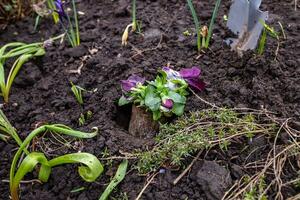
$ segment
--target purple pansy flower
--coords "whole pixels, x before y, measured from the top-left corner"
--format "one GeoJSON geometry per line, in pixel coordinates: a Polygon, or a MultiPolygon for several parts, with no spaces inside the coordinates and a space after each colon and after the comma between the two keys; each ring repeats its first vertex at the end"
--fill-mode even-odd
{"type": "Polygon", "coordinates": [[[200,69],[196,67],[191,67],[193,68],[189,68],[181,69],[179,72],[180,76],[186,81],[187,81],[190,86],[201,91],[205,88],[205,83],[201,80],[199,79],[201,74],[201,70],[200,69]]]}
{"type": "Polygon", "coordinates": [[[66,14],[64,10],[62,1],[60,0],[55,0],[55,4],[56,10],[55,10],[58,14],[61,21],[63,18],[66,18],[66,14]]]}
{"type": "Polygon", "coordinates": [[[137,84],[144,84],[145,80],[146,79],[136,75],[131,75],[127,80],[121,80],[121,85],[122,89],[124,92],[128,92],[133,88],[137,86],[137,84]]]}
{"type": "Polygon", "coordinates": [[[168,109],[172,109],[173,107],[173,101],[170,99],[163,99],[162,102],[162,106],[163,106],[168,109]]]}

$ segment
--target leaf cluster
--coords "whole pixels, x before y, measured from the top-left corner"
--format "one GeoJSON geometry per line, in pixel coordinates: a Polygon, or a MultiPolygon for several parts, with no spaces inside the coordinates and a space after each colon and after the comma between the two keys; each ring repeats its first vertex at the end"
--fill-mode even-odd
{"type": "Polygon", "coordinates": [[[127,104],[131,102],[139,106],[145,107],[147,111],[148,110],[152,112],[154,120],[158,120],[163,116],[170,116],[173,114],[180,116],[183,114],[186,101],[186,97],[184,97],[188,95],[187,89],[188,85],[183,79],[167,79],[167,75],[164,71],[160,71],[160,75],[158,75],[154,81],[150,81],[146,86],[140,84],[136,87],[131,90],[127,98],[123,96],[119,99],[119,106],[127,104]],[[168,109],[162,106],[164,99],[168,99],[172,100],[173,104],[172,108],[168,109]]]}

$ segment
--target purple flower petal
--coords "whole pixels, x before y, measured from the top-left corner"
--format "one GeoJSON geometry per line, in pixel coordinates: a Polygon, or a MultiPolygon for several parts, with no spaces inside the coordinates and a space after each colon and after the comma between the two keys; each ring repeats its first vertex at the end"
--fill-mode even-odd
{"type": "Polygon", "coordinates": [[[60,0],[55,0],[54,4],[55,3],[56,10],[54,10],[58,13],[60,20],[61,20],[66,17],[66,14],[64,10],[62,1],[60,0]]]}
{"type": "Polygon", "coordinates": [[[187,78],[189,79],[185,79],[191,87],[200,91],[204,90],[205,86],[205,83],[201,80],[197,78],[187,78]]]}
{"type": "Polygon", "coordinates": [[[132,88],[136,87],[137,83],[144,84],[145,80],[145,78],[140,77],[136,75],[133,75],[131,76],[126,80],[121,80],[121,86],[123,91],[125,92],[129,92],[132,88]]]}
{"type": "Polygon", "coordinates": [[[121,80],[121,86],[123,91],[128,92],[134,87],[136,86],[136,84],[131,82],[127,80],[121,80]]]}
{"type": "Polygon", "coordinates": [[[173,101],[170,99],[166,99],[162,101],[162,106],[166,107],[164,108],[172,109],[173,105],[173,101]]]}
{"type": "Polygon", "coordinates": [[[201,73],[201,70],[200,69],[196,67],[191,67],[193,68],[189,68],[181,69],[179,72],[182,78],[199,78],[201,73]]]}
{"type": "Polygon", "coordinates": [[[132,82],[144,84],[145,80],[146,79],[137,75],[132,75],[127,79],[132,82]]]}

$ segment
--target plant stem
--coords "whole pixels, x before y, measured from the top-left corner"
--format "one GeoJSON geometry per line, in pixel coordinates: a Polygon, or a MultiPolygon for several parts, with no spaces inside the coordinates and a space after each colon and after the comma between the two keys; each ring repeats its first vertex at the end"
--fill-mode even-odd
{"type": "Polygon", "coordinates": [[[133,0],[132,3],[132,31],[134,31],[135,32],[137,27],[136,16],[136,0],[133,0]]]}
{"type": "Polygon", "coordinates": [[[200,24],[195,10],[193,5],[192,0],[187,0],[188,5],[190,9],[194,22],[196,30],[197,36],[197,47],[199,53],[201,49],[201,39],[200,28],[200,24]]]}
{"type": "Polygon", "coordinates": [[[77,13],[75,2],[75,0],[72,0],[73,10],[75,23],[76,35],[76,46],[80,45],[80,40],[79,27],[77,13]]]}

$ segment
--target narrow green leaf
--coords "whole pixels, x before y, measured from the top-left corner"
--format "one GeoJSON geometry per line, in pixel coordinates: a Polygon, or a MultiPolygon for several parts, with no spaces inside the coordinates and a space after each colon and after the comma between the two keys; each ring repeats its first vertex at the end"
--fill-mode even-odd
{"type": "Polygon", "coordinates": [[[119,166],[117,171],[114,177],[103,193],[99,199],[100,200],[106,200],[109,196],[110,194],[117,185],[125,178],[128,165],[128,161],[126,160],[124,160],[119,166]]]}
{"type": "Polygon", "coordinates": [[[207,35],[205,44],[205,48],[208,48],[209,47],[209,43],[212,35],[213,28],[215,21],[215,19],[217,15],[221,1],[222,0],[217,0],[215,6],[212,17],[210,23],[208,31],[208,35],[207,35]]]}
{"type": "Polygon", "coordinates": [[[187,0],[188,4],[189,7],[194,21],[197,37],[197,48],[199,52],[201,48],[201,44],[200,40],[201,42],[200,26],[199,20],[193,5],[192,0],[187,0]]]}

